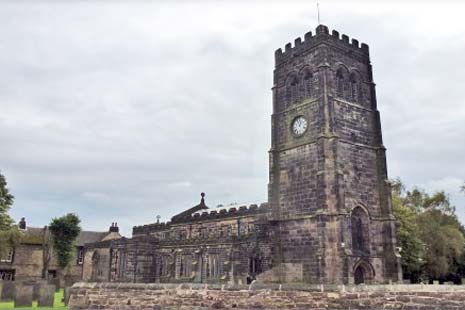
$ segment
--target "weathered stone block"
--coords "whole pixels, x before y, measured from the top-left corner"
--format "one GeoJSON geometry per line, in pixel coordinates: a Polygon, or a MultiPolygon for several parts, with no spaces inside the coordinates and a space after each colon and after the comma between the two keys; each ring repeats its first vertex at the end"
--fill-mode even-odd
{"type": "Polygon", "coordinates": [[[13,300],[15,291],[15,283],[10,281],[3,281],[1,291],[1,300],[13,300]]]}
{"type": "Polygon", "coordinates": [[[17,285],[15,289],[15,293],[14,304],[15,308],[22,307],[32,307],[33,293],[33,286],[31,285],[17,285]]]}
{"type": "Polygon", "coordinates": [[[54,285],[41,285],[39,291],[38,307],[53,307],[54,303],[54,299],[55,291],[56,289],[54,285]]]}
{"type": "Polygon", "coordinates": [[[57,278],[53,278],[55,279],[49,279],[48,282],[50,284],[55,285],[56,289],[56,291],[59,291],[60,287],[61,288],[60,284],[60,280],[57,278]]]}
{"type": "Polygon", "coordinates": [[[64,301],[65,305],[68,305],[69,302],[71,289],[73,287],[65,287],[64,290],[64,301]]]}

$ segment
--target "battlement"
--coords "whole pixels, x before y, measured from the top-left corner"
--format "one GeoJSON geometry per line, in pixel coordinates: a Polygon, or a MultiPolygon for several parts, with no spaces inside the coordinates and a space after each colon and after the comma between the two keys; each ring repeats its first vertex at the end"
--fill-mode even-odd
{"type": "Polygon", "coordinates": [[[144,225],[138,226],[134,226],[133,229],[133,235],[147,234],[153,232],[160,231],[169,230],[171,225],[171,222],[165,222],[167,223],[162,222],[164,223],[155,223],[144,225]]]}
{"type": "Polygon", "coordinates": [[[364,43],[359,44],[358,40],[353,38],[352,40],[345,34],[340,35],[338,31],[334,30],[330,34],[327,26],[323,25],[319,25],[316,29],[316,33],[313,35],[311,31],[306,33],[303,40],[299,37],[295,39],[294,44],[288,43],[284,46],[284,51],[280,48],[275,51],[275,65],[277,66],[283,63],[305,51],[323,42],[329,42],[343,48],[349,48],[354,51],[360,53],[369,57],[369,46],[364,43]]]}
{"type": "Polygon", "coordinates": [[[214,209],[210,209],[193,213],[191,217],[190,221],[204,220],[208,220],[222,218],[243,216],[257,214],[261,213],[265,213],[269,211],[269,207],[268,203],[263,203],[259,205],[256,204],[252,204],[248,206],[244,205],[240,206],[235,206],[223,207],[214,209]]]}
{"type": "MultiPolygon", "coordinates": [[[[195,212],[189,217],[184,217],[178,222],[175,224],[181,223],[201,221],[218,219],[223,218],[244,216],[265,213],[269,211],[269,207],[268,203],[263,203],[259,205],[255,204],[238,206],[232,206],[208,209],[202,210],[195,212]]],[[[155,223],[133,227],[133,235],[143,235],[148,234],[159,231],[165,231],[169,230],[174,223],[172,222],[167,222],[165,223],[155,223]]]]}

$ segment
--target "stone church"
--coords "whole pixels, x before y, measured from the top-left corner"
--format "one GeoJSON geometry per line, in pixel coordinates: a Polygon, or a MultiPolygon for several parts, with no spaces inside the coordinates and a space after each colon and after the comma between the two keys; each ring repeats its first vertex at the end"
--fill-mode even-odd
{"type": "Polygon", "coordinates": [[[249,283],[254,280],[265,282],[294,282],[316,284],[348,284],[397,282],[401,279],[399,255],[396,250],[395,221],[392,213],[390,184],[387,177],[386,160],[368,45],[334,31],[330,32],[326,26],[319,25],[314,34],[310,32],[275,52],[275,61],[271,125],[272,141],[269,153],[269,167],[268,202],[257,205],[207,208],[203,192],[199,204],[175,216],[167,223],[156,223],[133,227],[133,237],[87,244],[84,258],[83,279],[89,281],[233,283],[249,283]]]}

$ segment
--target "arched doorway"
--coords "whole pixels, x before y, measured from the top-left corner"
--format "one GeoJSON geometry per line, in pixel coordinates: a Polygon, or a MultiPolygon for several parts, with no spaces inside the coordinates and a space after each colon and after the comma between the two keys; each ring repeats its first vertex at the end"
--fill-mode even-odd
{"type": "Polygon", "coordinates": [[[373,280],[374,276],[374,271],[372,267],[368,262],[362,261],[358,263],[354,269],[353,276],[354,280],[354,284],[358,285],[361,284],[371,284],[373,280]]]}
{"type": "Polygon", "coordinates": [[[93,281],[97,281],[100,274],[99,273],[99,268],[100,256],[98,252],[96,251],[95,251],[92,256],[92,279],[93,281]]]}
{"type": "Polygon", "coordinates": [[[360,266],[358,266],[355,271],[354,274],[354,282],[356,285],[360,284],[364,284],[365,282],[365,276],[363,268],[360,266]]]}

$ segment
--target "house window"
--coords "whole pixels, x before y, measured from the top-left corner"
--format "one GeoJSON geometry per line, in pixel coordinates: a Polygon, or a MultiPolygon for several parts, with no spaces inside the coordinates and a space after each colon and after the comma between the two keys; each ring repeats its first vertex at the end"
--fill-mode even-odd
{"type": "Polygon", "coordinates": [[[84,248],[82,247],[78,247],[77,254],[77,263],[78,265],[82,265],[84,260],[84,248]]]}
{"type": "Polygon", "coordinates": [[[12,263],[13,259],[14,252],[13,249],[10,249],[6,252],[7,253],[0,258],[0,262],[5,263],[12,263]]]}
{"type": "Polygon", "coordinates": [[[56,270],[48,270],[48,277],[49,279],[53,279],[57,278],[57,274],[56,270]]]}
{"type": "Polygon", "coordinates": [[[0,270],[0,280],[5,281],[14,281],[15,279],[15,270],[0,270]]]}

